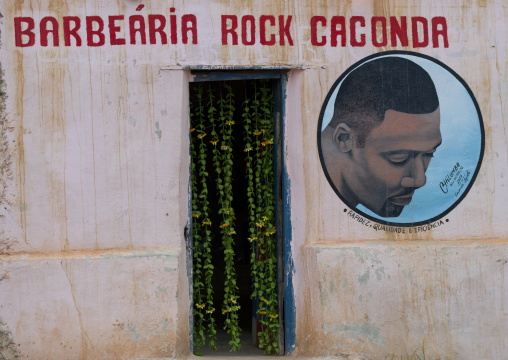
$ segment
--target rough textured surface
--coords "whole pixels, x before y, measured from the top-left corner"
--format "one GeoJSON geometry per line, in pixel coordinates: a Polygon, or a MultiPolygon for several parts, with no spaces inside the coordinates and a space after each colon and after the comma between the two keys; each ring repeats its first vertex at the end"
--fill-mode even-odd
{"type": "Polygon", "coordinates": [[[363,351],[380,359],[389,354],[399,356],[424,345],[427,357],[444,359],[500,359],[508,355],[508,339],[498,335],[508,333],[508,300],[507,296],[508,276],[508,243],[495,241],[438,243],[434,242],[407,243],[395,242],[371,243],[349,243],[313,245],[305,248],[306,259],[317,268],[316,283],[310,283],[309,301],[315,309],[313,313],[313,329],[307,328],[308,341],[300,345],[300,351],[310,354],[320,350],[323,355],[339,355],[343,353],[363,351]]]}
{"type": "Polygon", "coordinates": [[[176,336],[178,324],[177,304],[178,252],[170,250],[129,251],[78,252],[70,254],[42,254],[4,258],[1,268],[9,272],[9,278],[0,281],[0,316],[7,325],[20,348],[24,359],[121,359],[139,357],[174,357],[176,353],[176,336]]]}
{"type": "MultiPolygon", "coordinates": [[[[502,271],[496,251],[482,252],[480,248],[462,248],[462,240],[473,239],[488,246],[494,241],[506,241],[508,230],[506,206],[508,194],[504,180],[508,171],[506,119],[508,108],[506,101],[508,58],[506,17],[508,13],[507,5],[499,1],[474,1],[465,6],[453,1],[440,1],[439,5],[420,2],[342,2],[337,8],[324,4],[307,11],[316,14],[361,14],[365,16],[414,15],[432,16],[438,12],[449,20],[450,49],[408,49],[434,56],[455,70],[470,86],[478,101],[483,116],[486,133],[485,157],[477,179],[468,196],[445,219],[445,225],[429,231],[402,235],[369,229],[346,216],[345,207],[322,174],[316,143],[317,117],[328,90],[341,73],[356,61],[375,52],[372,48],[350,48],[332,53],[327,49],[315,49],[316,58],[326,59],[326,69],[309,69],[295,73],[293,87],[288,91],[287,104],[289,123],[286,128],[288,169],[291,180],[291,201],[292,245],[295,270],[293,275],[296,311],[296,342],[295,355],[336,354],[343,348],[355,348],[379,356],[391,353],[399,355],[420,346],[425,334],[434,339],[434,354],[452,359],[505,358],[508,353],[507,345],[499,330],[506,331],[506,318],[500,318],[492,309],[505,315],[508,295],[506,270],[502,271]],[[433,242],[438,249],[442,244],[457,241],[460,259],[454,257],[452,252],[439,254],[434,265],[431,254],[416,251],[413,260],[415,273],[435,278],[435,282],[423,282],[419,291],[403,293],[382,289],[384,285],[411,289],[400,276],[399,281],[390,285],[387,277],[377,283],[375,269],[342,267],[336,263],[346,242],[364,243],[366,251],[371,248],[369,241],[389,241],[395,249],[407,243],[433,242]],[[439,279],[446,269],[439,266],[441,261],[456,269],[453,287],[436,292],[436,283],[443,281],[443,287],[448,279],[439,279]],[[483,314],[487,320],[475,319],[491,344],[486,346],[472,328],[474,323],[462,317],[472,313],[483,314]],[[337,272],[329,273],[330,281],[320,292],[318,286],[323,280],[316,270],[322,266],[337,266],[337,272]],[[458,305],[452,338],[445,310],[449,300],[458,305]],[[342,276],[353,278],[361,293],[353,291],[338,293],[342,276]],[[331,255],[317,258],[309,248],[316,244],[329,244],[331,255]],[[370,327],[364,316],[381,316],[391,313],[370,327]],[[396,337],[385,339],[386,349],[381,339],[384,329],[396,337]],[[325,329],[322,320],[335,318],[325,329]],[[422,327],[416,320],[421,316],[425,321],[422,327]],[[336,296],[321,297],[329,291],[336,296]],[[357,339],[354,343],[349,344],[347,338],[357,339]],[[403,327],[406,317],[412,321],[403,327]],[[369,293],[378,295],[373,299],[369,299],[369,293]],[[472,273],[470,263],[477,270],[472,273]],[[390,305],[395,300],[400,306],[390,305]],[[367,300],[373,301],[367,309],[367,300]],[[397,307],[401,313],[393,313],[397,307]],[[481,272],[482,280],[476,278],[481,272]]],[[[407,262],[406,254],[397,252],[397,256],[385,257],[385,267],[407,262]]],[[[502,246],[495,248],[505,252],[502,246]]]]}
{"type": "MultiPolygon", "coordinates": [[[[506,358],[506,314],[508,294],[505,245],[498,245],[508,237],[507,192],[504,179],[508,175],[507,114],[508,7],[504,0],[443,1],[321,1],[305,0],[290,2],[257,1],[143,2],[144,8],[137,12],[140,1],[25,0],[0,2],[2,46],[0,60],[4,74],[0,81],[0,251],[4,260],[0,267],[0,313],[23,353],[38,359],[155,357],[188,354],[190,297],[183,229],[188,219],[188,76],[181,66],[278,66],[307,68],[289,72],[285,126],[285,159],[291,182],[291,213],[296,325],[296,354],[342,356],[349,353],[402,354],[429,338],[429,350],[452,358],[506,358]],[[365,228],[344,214],[344,207],[322,173],[316,143],[316,129],[321,105],[332,84],[351,64],[375,52],[394,49],[416,51],[441,59],[465,80],[477,98],[485,122],[486,138],[484,164],[470,193],[448,216],[449,222],[433,230],[405,236],[365,228]],[[38,25],[43,17],[90,16],[168,14],[174,5],[177,14],[196,14],[200,28],[198,45],[133,45],[92,48],[71,46],[15,48],[13,18],[30,15],[38,25]],[[447,17],[450,47],[316,47],[311,45],[309,19],[313,16],[402,16],[447,17]],[[222,46],[220,40],[221,14],[293,15],[292,34],[295,46],[222,46]],[[170,274],[155,253],[169,249],[175,252],[170,274]],[[349,249],[345,242],[389,241],[391,245],[353,244],[349,249]],[[458,241],[472,239],[480,242],[479,247],[458,241]],[[366,257],[356,256],[354,248],[367,253],[366,257]],[[146,255],[128,255],[143,250],[146,255]]],[[[320,29],[318,36],[330,35],[330,27],[320,29]]]]}
{"type": "MultiPolygon", "coordinates": [[[[12,139],[13,126],[12,121],[8,115],[6,108],[7,90],[4,78],[4,67],[0,60],[0,254],[8,253],[15,246],[15,241],[6,229],[5,224],[5,218],[7,214],[7,207],[11,207],[13,198],[12,189],[9,193],[9,186],[12,187],[13,177],[11,166],[16,141],[12,139]]],[[[0,50],[1,48],[2,33],[0,30],[0,50]]],[[[0,12],[0,23],[3,23],[3,17],[0,12]]]]}
{"type": "Polygon", "coordinates": [[[15,343],[11,332],[6,323],[0,318],[0,358],[3,360],[10,360],[21,359],[17,348],[18,347],[15,343]]]}

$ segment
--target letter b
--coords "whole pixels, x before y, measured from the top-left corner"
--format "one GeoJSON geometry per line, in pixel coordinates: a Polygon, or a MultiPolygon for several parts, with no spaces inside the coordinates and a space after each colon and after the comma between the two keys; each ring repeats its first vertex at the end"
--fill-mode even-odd
{"type": "Polygon", "coordinates": [[[29,47],[35,45],[35,34],[33,31],[35,26],[34,19],[30,17],[14,17],[15,37],[15,43],[16,47],[29,47]],[[22,35],[28,36],[28,41],[24,44],[23,41],[22,35]],[[22,22],[27,23],[28,27],[24,30],[22,30],[22,22]]]}

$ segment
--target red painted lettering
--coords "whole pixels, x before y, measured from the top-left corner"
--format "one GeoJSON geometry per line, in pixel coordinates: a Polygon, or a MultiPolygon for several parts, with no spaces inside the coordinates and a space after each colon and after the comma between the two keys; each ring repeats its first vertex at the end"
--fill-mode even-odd
{"type": "Polygon", "coordinates": [[[35,25],[34,19],[30,17],[14,17],[15,39],[15,43],[16,47],[29,47],[35,45],[35,33],[33,32],[35,25]],[[22,23],[26,23],[28,27],[24,30],[22,30],[22,23]],[[28,36],[27,42],[23,42],[23,35],[28,36]]]}
{"type": "Polygon", "coordinates": [[[73,16],[65,16],[67,17],[63,17],[63,22],[64,40],[65,46],[71,46],[71,36],[73,36],[75,40],[76,46],[81,46],[82,40],[81,42],[81,38],[77,32],[80,28],[81,24],[81,21],[79,17],[73,16]],[[70,26],[71,21],[72,22],[74,23],[74,27],[72,29],[70,26]]]}
{"type": "Polygon", "coordinates": [[[255,20],[254,16],[250,15],[247,15],[242,17],[242,25],[241,29],[242,35],[242,44],[247,45],[254,45],[255,41],[255,20]],[[247,40],[247,23],[250,22],[250,40],[247,40]]]}
{"type": "MultiPolygon", "coordinates": [[[[177,28],[176,15],[170,15],[170,30],[171,44],[177,44],[177,28]]],[[[170,8],[170,12],[173,13],[175,10],[175,8],[170,8]]]]}
{"type": "Polygon", "coordinates": [[[443,38],[443,43],[445,48],[448,48],[449,46],[447,34],[447,25],[445,17],[435,17],[431,19],[432,27],[432,38],[433,46],[434,48],[439,47],[439,39],[438,37],[440,34],[443,38]],[[438,29],[438,26],[440,26],[440,29],[438,29]]]}
{"type": "Polygon", "coordinates": [[[387,37],[386,18],[384,17],[372,17],[371,22],[371,28],[373,46],[380,47],[386,46],[388,41],[387,37]],[[380,22],[381,24],[382,36],[382,40],[378,41],[377,34],[377,23],[380,22]]]}
{"type": "Polygon", "coordinates": [[[415,48],[428,46],[429,41],[428,34],[428,22],[426,18],[422,17],[412,17],[411,21],[412,23],[412,33],[413,47],[415,48]],[[424,40],[420,41],[418,31],[418,23],[421,23],[423,28],[423,39],[424,40]]]}
{"type": "Polygon", "coordinates": [[[164,31],[166,24],[166,18],[162,15],[148,15],[148,19],[149,35],[150,44],[157,44],[156,36],[157,32],[160,36],[162,45],[168,44],[167,35],[164,31]],[[156,27],[156,21],[160,22],[156,27]]]}
{"type": "Polygon", "coordinates": [[[86,16],[87,45],[91,47],[103,46],[105,43],[105,36],[103,33],[104,27],[104,23],[102,19],[98,16],[86,16]],[[93,29],[94,23],[96,23],[99,29],[93,29]],[[94,41],[94,35],[98,37],[98,41],[94,41]]]}
{"type": "Polygon", "coordinates": [[[401,46],[408,46],[407,22],[406,16],[401,16],[401,23],[399,24],[396,18],[392,16],[390,19],[390,28],[391,46],[393,47],[397,46],[397,38],[400,40],[401,46]]]}
{"type": "Polygon", "coordinates": [[[130,44],[136,44],[136,34],[139,33],[141,42],[141,44],[146,44],[146,37],[145,24],[144,17],[141,15],[133,15],[129,17],[130,42],[130,44]],[[139,23],[138,27],[135,27],[136,23],[139,23]]]}
{"type": "Polygon", "coordinates": [[[345,17],[341,16],[333,16],[331,20],[331,39],[330,37],[331,45],[332,47],[336,47],[338,43],[337,40],[337,36],[341,35],[341,46],[344,47],[346,46],[346,32],[345,17]],[[340,25],[340,30],[337,29],[337,25],[340,25]]]}
{"type": "Polygon", "coordinates": [[[286,22],[284,22],[284,15],[279,15],[279,42],[281,46],[285,46],[285,39],[287,36],[288,44],[293,47],[293,40],[290,33],[290,28],[292,17],[293,16],[289,15],[286,22]]]}
{"type": "Polygon", "coordinates": [[[356,47],[358,47],[365,46],[366,42],[366,38],[365,34],[361,34],[360,37],[360,41],[357,40],[356,35],[356,23],[359,23],[361,27],[365,27],[365,18],[362,16],[354,16],[350,18],[350,32],[351,36],[350,41],[351,46],[356,47]]]}
{"type": "Polygon", "coordinates": [[[192,37],[192,44],[197,44],[198,42],[197,31],[197,20],[195,15],[189,14],[187,14],[182,16],[182,40],[183,44],[187,44],[188,40],[188,31],[191,31],[192,37]],[[190,26],[188,25],[190,22],[190,26]]]}
{"type": "Polygon", "coordinates": [[[266,40],[266,21],[269,21],[272,28],[275,24],[275,17],[270,15],[263,15],[261,16],[260,17],[260,41],[261,45],[267,45],[271,46],[275,44],[276,40],[275,38],[275,34],[271,34],[270,36],[270,40],[266,40]]]}
{"type": "Polygon", "coordinates": [[[117,37],[116,33],[120,31],[121,30],[120,26],[115,26],[115,21],[118,20],[123,20],[125,16],[121,15],[117,15],[119,16],[109,16],[108,29],[109,27],[110,44],[113,45],[123,45],[127,44],[125,38],[117,38],[117,37]]]}
{"type": "Polygon", "coordinates": [[[321,37],[321,41],[318,41],[317,36],[317,23],[321,23],[323,25],[321,26],[326,26],[326,18],[323,16],[313,16],[311,19],[310,23],[311,29],[311,44],[315,46],[324,46],[326,43],[326,37],[324,36],[321,37]]]}
{"type": "Polygon", "coordinates": [[[238,43],[238,36],[236,32],[236,31],[238,24],[237,17],[234,15],[222,15],[221,18],[221,27],[222,41],[222,45],[228,45],[228,40],[227,35],[231,33],[232,41],[232,45],[237,45],[238,43]],[[227,20],[231,20],[231,26],[229,29],[227,24],[227,20]]]}
{"type": "Polygon", "coordinates": [[[59,46],[59,38],[58,23],[55,17],[46,16],[48,17],[41,18],[40,25],[41,46],[48,46],[48,34],[51,33],[53,40],[53,46],[59,46]],[[48,23],[51,23],[51,29],[48,29],[48,23]]]}

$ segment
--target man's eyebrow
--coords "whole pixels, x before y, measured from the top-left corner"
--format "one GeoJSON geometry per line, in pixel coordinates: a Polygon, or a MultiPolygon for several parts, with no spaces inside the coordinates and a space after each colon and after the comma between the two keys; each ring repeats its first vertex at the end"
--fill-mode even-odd
{"type": "MultiPolygon", "coordinates": [[[[415,150],[409,149],[400,149],[398,150],[393,150],[382,152],[381,153],[381,154],[385,155],[398,154],[405,153],[409,153],[420,152],[415,150]]],[[[427,151],[421,151],[423,152],[427,152],[436,151],[438,147],[442,144],[442,141],[439,142],[439,143],[434,146],[431,150],[427,151]]]]}

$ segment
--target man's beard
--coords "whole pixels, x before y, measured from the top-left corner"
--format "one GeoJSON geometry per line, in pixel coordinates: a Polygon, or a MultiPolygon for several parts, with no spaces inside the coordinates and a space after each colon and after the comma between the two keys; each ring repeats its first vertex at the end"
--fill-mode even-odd
{"type": "Polygon", "coordinates": [[[387,200],[383,205],[379,211],[374,211],[372,208],[371,210],[378,215],[382,217],[398,217],[404,209],[404,205],[396,205],[391,202],[387,200]]]}

